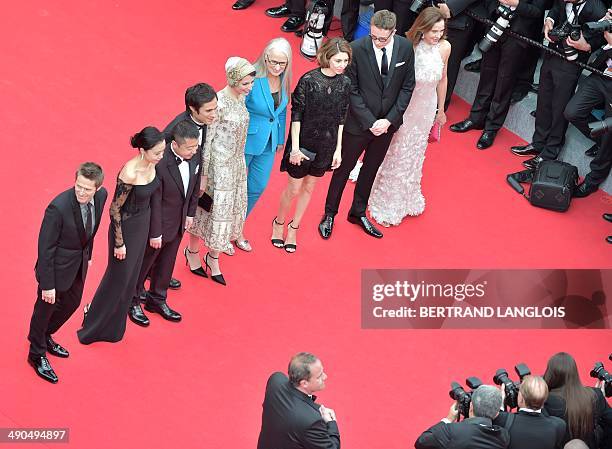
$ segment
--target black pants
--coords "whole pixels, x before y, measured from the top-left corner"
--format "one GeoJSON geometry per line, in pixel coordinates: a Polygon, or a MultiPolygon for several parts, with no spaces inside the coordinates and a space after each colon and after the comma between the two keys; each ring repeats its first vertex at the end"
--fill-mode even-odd
{"type": "Polygon", "coordinates": [[[388,132],[380,136],[375,136],[369,132],[359,135],[355,135],[344,131],[342,138],[342,162],[339,168],[334,170],[327,195],[325,207],[325,213],[333,216],[337,214],[342,195],[350,174],[361,154],[365,151],[363,162],[355,188],[353,200],[349,214],[358,217],[365,216],[367,205],[374,180],[378,170],[383,161],[394,133],[388,132]]]}
{"type": "MultiPolygon", "coordinates": [[[[518,70],[515,90],[521,92],[528,93],[534,80],[535,73],[540,55],[541,51],[539,48],[528,45],[527,47],[523,49],[523,56],[521,59],[518,70]]],[[[542,34],[540,41],[541,42],[544,38],[542,34]]]]}
{"type": "Polygon", "coordinates": [[[47,351],[46,338],[58,331],[65,322],[69,319],[79,306],[82,298],[84,283],[80,269],[73,283],[68,290],[60,292],[56,291],[55,303],[53,304],[43,301],[40,286],[37,292],[37,298],[32,315],[28,337],[30,342],[29,357],[36,357],[45,356],[47,351]]]}
{"type": "Polygon", "coordinates": [[[374,5],[375,11],[386,9],[395,13],[397,18],[396,30],[398,35],[405,37],[405,34],[413,24],[417,16],[417,15],[410,11],[410,7],[412,3],[412,0],[375,0],[374,5]]]}
{"type": "MultiPolygon", "coordinates": [[[[604,103],[605,105],[606,117],[612,117],[612,78],[605,78],[597,74],[592,74],[581,82],[576,93],[569,102],[565,110],[565,117],[588,138],[590,138],[590,130],[588,126],[590,119],[592,109],[604,103]]],[[[597,141],[600,148],[596,157],[591,161],[590,166],[591,172],[587,174],[585,180],[593,184],[600,184],[605,181],[610,172],[612,164],[612,132],[608,132],[600,137],[597,141]]]]}
{"type": "Polygon", "coordinates": [[[563,146],[568,125],[568,121],[564,118],[564,111],[575,91],[581,69],[565,60],[552,55],[546,54],[541,68],[536,112],[535,131],[532,140],[533,147],[541,150],[540,157],[551,161],[557,158],[563,146]]]}
{"type": "Polygon", "coordinates": [[[354,39],[354,35],[358,20],[360,5],[360,0],[343,0],[343,3],[341,13],[341,21],[344,40],[345,39],[350,42],[354,39]]]}
{"type": "Polygon", "coordinates": [[[138,280],[136,294],[132,301],[132,305],[138,305],[141,297],[145,292],[144,284],[147,276],[150,276],[150,282],[149,289],[146,295],[147,300],[158,305],[165,303],[167,296],[167,292],[174,268],[178,251],[182,238],[180,232],[172,241],[164,242],[162,237],[162,247],[156,250],[149,245],[146,246],[144,258],[138,280]]]}
{"type": "Polygon", "coordinates": [[[475,99],[471,109],[470,118],[476,124],[484,126],[484,131],[497,131],[502,128],[510,106],[513,91],[521,61],[525,50],[515,39],[507,38],[494,45],[488,52],[484,53],[481,65],[480,77],[475,99]]]}
{"type": "MultiPolygon", "coordinates": [[[[305,18],[306,14],[306,0],[286,0],[285,5],[291,12],[291,15],[294,16],[305,18]]],[[[335,0],[325,0],[327,4],[329,11],[325,18],[324,27],[324,33],[326,36],[333,18],[333,12],[334,8],[335,0]]]]}

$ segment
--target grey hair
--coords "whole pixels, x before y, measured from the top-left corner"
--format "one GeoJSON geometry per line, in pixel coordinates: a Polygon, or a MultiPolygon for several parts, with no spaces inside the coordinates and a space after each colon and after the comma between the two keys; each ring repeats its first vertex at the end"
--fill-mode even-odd
{"type": "Polygon", "coordinates": [[[501,391],[495,387],[490,385],[482,385],[473,392],[472,397],[473,412],[475,417],[482,417],[492,419],[496,417],[500,410],[503,400],[501,391]]]}
{"type": "Polygon", "coordinates": [[[289,98],[291,88],[292,72],[292,51],[290,43],[284,38],[275,38],[268,42],[268,43],[257,60],[255,61],[254,66],[256,70],[256,78],[265,78],[268,74],[268,70],[266,64],[266,58],[272,51],[284,54],[287,59],[287,65],[284,71],[281,75],[281,100],[284,98],[289,98]]]}
{"type": "Polygon", "coordinates": [[[315,355],[305,352],[301,352],[292,357],[288,367],[288,375],[290,383],[296,388],[302,380],[308,380],[311,375],[310,365],[316,363],[318,359],[315,355]]]}
{"type": "Polygon", "coordinates": [[[589,449],[588,445],[582,440],[578,439],[573,439],[571,440],[565,444],[563,449],[589,449]]]}

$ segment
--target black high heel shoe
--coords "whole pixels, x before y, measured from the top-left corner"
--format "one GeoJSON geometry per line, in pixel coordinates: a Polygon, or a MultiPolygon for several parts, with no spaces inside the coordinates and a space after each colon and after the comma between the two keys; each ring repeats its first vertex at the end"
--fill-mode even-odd
{"type": "MultiPolygon", "coordinates": [[[[272,245],[277,248],[283,248],[284,246],[284,240],[282,239],[278,239],[272,238],[271,241],[272,245]]],[[[282,223],[277,222],[276,219],[277,218],[276,216],[273,220],[273,226],[276,225],[284,226],[284,222],[282,223]]]]}
{"type": "Polygon", "coordinates": [[[222,274],[214,275],[212,273],[212,269],[209,265],[207,260],[209,256],[213,259],[218,260],[218,257],[215,257],[207,253],[204,259],[206,267],[206,272],[209,268],[210,269],[211,273],[210,277],[213,281],[225,286],[226,282],[222,274]]]}
{"type": "Polygon", "coordinates": [[[190,270],[193,274],[207,278],[208,277],[205,270],[201,267],[199,267],[195,269],[191,269],[188,259],[187,254],[188,251],[191,254],[198,254],[199,252],[200,251],[193,252],[191,251],[187,248],[185,248],[184,253],[186,261],[186,265],[188,266],[190,270]]]}
{"type": "MultiPolygon", "coordinates": [[[[285,251],[289,253],[295,253],[295,252],[297,248],[297,244],[286,243],[284,246],[285,251]]],[[[300,226],[296,227],[292,226],[293,220],[288,223],[288,227],[289,227],[294,230],[298,230],[300,226]]]]}

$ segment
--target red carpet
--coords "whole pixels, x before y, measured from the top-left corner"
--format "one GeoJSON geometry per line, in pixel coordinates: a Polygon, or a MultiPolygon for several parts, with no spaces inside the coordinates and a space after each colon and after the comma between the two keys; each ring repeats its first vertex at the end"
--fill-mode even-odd
{"type": "MultiPolygon", "coordinates": [[[[70,359],[50,359],[61,381],[53,386],[38,379],[26,363],[28,325],[36,288],[32,269],[36,258],[36,239],[44,208],[52,196],[71,185],[75,168],[82,160],[98,160],[107,171],[106,187],[112,192],[119,166],[130,157],[129,136],[148,124],[164,127],[183,107],[184,88],[200,80],[222,88],[225,58],[236,54],[254,60],[269,39],[280,34],[281,21],[263,17],[263,10],[276,2],[260,0],[248,11],[232,13],[231,0],[174,2],[150,1],[66,1],[37,6],[30,2],[6,4],[0,34],[3,58],[0,80],[2,141],[5,157],[0,182],[3,219],[0,223],[4,264],[1,271],[4,307],[0,319],[4,352],[0,358],[0,427],[68,427],[73,448],[255,448],[265,382],[271,371],[284,370],[291,354],[305,349],[321,356],[330,379],[319,400],[337,411],[344,448],[408,448],[424,428],[446,415],[450,401],[447,394],[450,381],[476,375],[488,381],[497,368],[525,361],[536,373],[543,371],[547,357],[563,349],[576,356],[585,383],[591,364],[609,353],[611,331],[364,331],[360,329],[360,269],[371,268],[611,268],[610,248],[603,240],[612,230],[599,216],[612,210],[610,197],[601,193],[574,202],[569,213],[561,214],[533,208],[506,185],[505,174],[520,169],[520,161],[506,150],[520,139],[504,130],[493,148],[482,152],[474,148],[478,134],[456,135],[444,131],[441,143],[429,148],[424,172],[425,214],[388,231],[381,241],[369,238],[344,220],[352,187],[348,188],[332,240],[323,242],[316,233],[329,177],[321,182],[300,230],[297,254],[289,255],[269,245],[269,228],[285,178],[275,170],[271,184],[247,223],[246,233],[256,251],[221,260],[228,288],[192,276],[180,261],[174,274],[185,283],[181,292],[172,293],[168,302],[185,316],[181,324],[168,323],[155,316],[147,330],[129,324],[123,343],[81,346],[74,335],[83,317],[78,312],[56,336],[71,352],[70,359]]],[[[108,220],[105,213],[83,300],[89,301],[105,267],[104,242],[108,220]]],[[[468,107],[457,99],[449,113],[449,123],[465,118],[468,107]]],[[[313,65],[296,55],[295,78],[313,65]]]]}

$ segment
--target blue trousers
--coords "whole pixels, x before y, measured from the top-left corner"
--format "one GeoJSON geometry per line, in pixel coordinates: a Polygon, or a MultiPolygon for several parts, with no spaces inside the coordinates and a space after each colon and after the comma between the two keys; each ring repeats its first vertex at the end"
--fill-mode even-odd
{"type": "Polygon", "coordinates": [[[275,152],[271,147],[269,140],[267,145],[263,152],[259,155],[245,154],[247,170],[247,216],[249,215],[261,195],[265,189],[268,183],[274,162],[275,152]]]}

